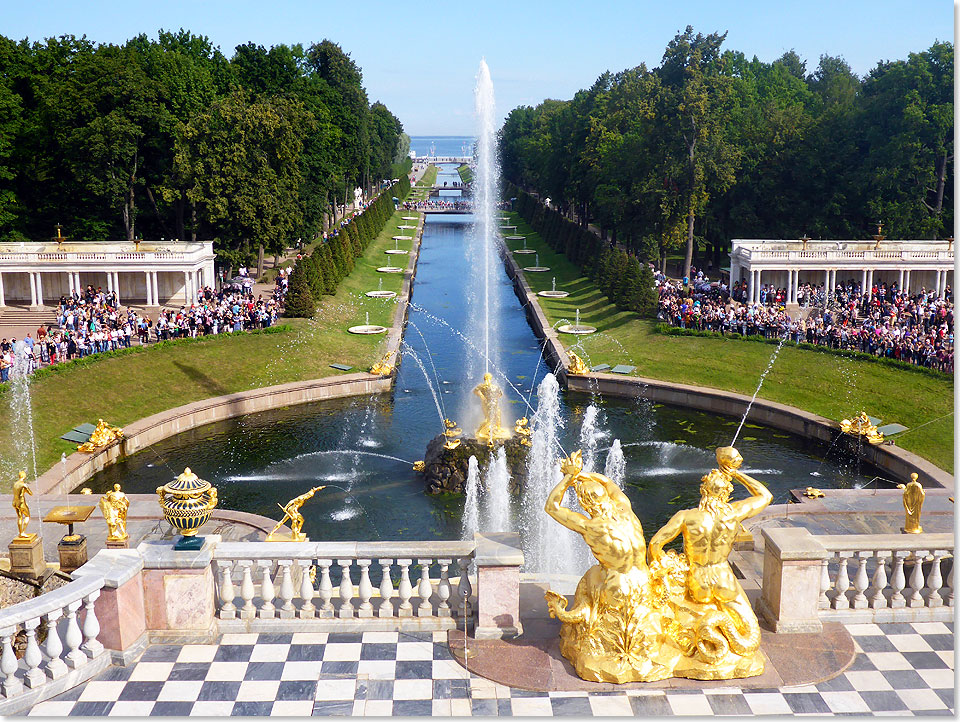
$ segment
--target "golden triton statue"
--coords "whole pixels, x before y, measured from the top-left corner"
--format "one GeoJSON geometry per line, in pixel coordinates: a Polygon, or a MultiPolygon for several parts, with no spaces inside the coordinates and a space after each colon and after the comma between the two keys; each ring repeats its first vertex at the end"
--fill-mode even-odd
{"type": "Polygon", "coordinates": [[[128,538],[126,527],[126,520],[130,502],[126,495],[122,492],[120,484],[114,484],[113,489],[102,496],[99,502],[99,506],[108,527],[108,541],[122,541],[128,538]]]}
{"type": "Polygon", "coordinates": [[[393,372],[394,366],[389,361],[392,355],[391,353],[388,353],[379,361],[374,364],[370,369],[371,374],[382,376],[388,376],[393,372]]]}
{"type": "Polygon", "coordinates": [[[497,440],[507,439],[511,436],[510,431],[502,427],[501,420],[500,400],[503,395],[502,390],[492,381],[492,374],[485,372],[482,383],[473,388],[473,393],[481,399],[484,420],[478,428],[475,435],[478,440],[483,441],[492,447],[497,440]]]}
{"type": "Polygon", "coordinates": [[[847,434],[864,436],[870,444],[877,444],[882,443],[884,438],[882,433],[878,431],[876,426],[871,423],[869,416],[864,411],[860,415],[851,419],[843,419],[840,423],[841,431],[847,434]]]}
{"type": "Polygon", "coordinates": [[[681,677],[710,680],[753,676],[763,673],[759,623],[727,560],[742,521],[766,508],[773,496],[761,483],[738,471],[743,459],[733,447],[717,448],[718,467],[701,479],[701,501],[698,508],[678,512],[649,542],[649,566],[642,528],[622,490],[602,474],[583,473],[580,451],[562,461],[563,479],[548,496],[545,511],[562,524],[582,535],[599,563],[585,574],[577,586],[572,609],[566,610],[567,599],[553,591],[545,592],[550,613],[562,622],[560,650],[583,679],[619,683],[681,677]],[[564,492],[572,486],[589,517],[561,507],[564,492]],[[753,494],[743,501],[729,502],[735,478],[753,494]],[[683,556],[662,548],[681,533],[684,541],[683,556]]]}
{"type": "Polygon", "coordinates": [[[519,443],[523,446],[531,446],[530,438],[532,431],[529,427],[529,423],[527,417],[522,417],[515,422],[514,433],[519,439],[519,443]]]}
{"type": "Polygon", "coordinates": [[[817,488],[811,487],[807,487],[803,494],[805,497],[814,499],[817,498],[821,498],[825,496],[823,492],[817,488]]]}
{"type": "Polygon", "coordinates": [[[290,520],[291,541],[305,541],[307,537],[301,531],[304,520],[299,508],[308,500],[313,497],[316,491],[323,489],[326,486],[319,486],[313,488],[297,497],[289,501],[284,505],[278,505],[284,512],[284,516],[268,534],[266,538],[267,541],[272,541],[275,533],[280,530],[286,521],[290,520]]]}
{"type": "Polygon", "coordinates": [[[581,375],[587,374],[591,372],[591,368],[577,355],[572,351],[568,350],[567,353],[570,361],[567,371],[568,374],[581,375]]]}
{"type": "Polygon", "coordinates": [[[91,453],[114,442],[123,438],[123,433],[121,429],[107,423],[102,419],[98,419],[98,423],[94,431],[91,435],[88,441],[78,446],[78,451],[87,453],[91,453]]]}
{"type": "Polygon", "coordinates": [[[922,486],[918,481],[918,473],[911,473],[911,480],[903,489],[903,504],[905,511],[905,522],[902,532],[909,534],[918,534],[923,532],[923,528],[920,524],[920,516],[925,497],[925,493],[922,486]]]}
{"type": "Polygon", "coordinates": [[[17,480],[14,482],[12,492],[12,507],[16,511],[18,532],[16,539],[23,540],[31,540],[37,535],[33,533],[27,533],[27,529],[30,521],[30,511],[25,497],[32,494],[27,481],[25,471],[20,471],[17,480]]]}
{"type": "Polygon", "coordinates": [[[444,448],[451,450],[457,448],[461,443],[460,437],[462,434],[462,429],[459,428],[455,422],[449,419],[444,419],[444,423],[445,429],[443,433],[447,440],[444,444],[444,448]]]}

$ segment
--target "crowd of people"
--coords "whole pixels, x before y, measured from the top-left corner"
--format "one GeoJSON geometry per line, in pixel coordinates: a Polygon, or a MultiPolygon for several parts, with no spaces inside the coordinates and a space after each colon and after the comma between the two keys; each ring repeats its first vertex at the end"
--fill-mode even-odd
{"type": "Polygon", "coordinates": [[[134,343],[145,344],[166,340],[266,328],[274,324],[282,311],[288,285],[289,269],[280,269],[272,294],[267,298],[253,293],[250,286],[243,284],[225,285],[219,292],[208,286],[198,290],[197,298],[177,309],[165,308],[160,310],[155,320],[144,313],[121,307],[114,292],[88,286],[83,292],[61,297],[56,310],[56,324],[41,325],[34,335],[26,334],[19,346],[16,338],[0,338],[0,382],[6,382],[17,361],[17,346],[21,362],[28,373],[44,366],[128,347],[134,343]]]}
{"type": "Polygon", "coordinates": [[[708,281],[700,271],[688,284],[671,281],[661,274],[655,276],[659,295],[658,318],[674,326],[705,331],[780,338],[838,349],[848,349],[948,372],[953,372],[953,302],[951,289],[947,287],[942,299],[935,291],[924,289],[909,295],[893,284],[878,283],[866,292],[855,280],[839,283],[827,301],[823,286],[804,284],[798,289],[799,313],[789,314],[786,309],[786,290],[770,286],[760,289],[760,302],[746,303],[748,288],[737,281],[729,292],[724,283],[708,281]]]}
{"type": "Polygon", "coordinates": [[[426,200],[422,201],[407,201],[403,203],[404,210],[424,211],[435,210],[456,210],[470,212],[473,208],[472,202],[460,200],[453,201],[431,200],[426,200]]]}

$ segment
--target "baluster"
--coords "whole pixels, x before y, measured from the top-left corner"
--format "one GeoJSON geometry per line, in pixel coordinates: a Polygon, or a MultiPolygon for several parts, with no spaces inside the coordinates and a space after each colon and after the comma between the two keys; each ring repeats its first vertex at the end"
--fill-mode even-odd
{"type": "Polygon", "coordinates": [[[261,598],[262,602],[257,616],[262,619],[272,619],[276,617],[276,609],[272,601],[276,597],[275,587],[271,575],[273,560],[257,560],[257,565],[262,568],[261,585],[261,598]]]}
{"type": "Polygon", "coordinates": [[[469,577],[469,568],[472,558],[469,556],[459,560],[460,572],[460,579],[458,584],[459,610],[462,618],[469,620],[472,616],[472,607],[470,601],[470,597],[472,593],[472,589],[469,577]]]}
{"type": "Polygon", "coordinates": [[[431,601],[433,590],[432,583],[429,576],[429,569],[432,559],[418,559],[417,561],[421,566],[421,576],[418,588],[418,595],[421,601],[418,607],[418,616],[433,616],[433,607],[431,601]]]}
{"type": "Polygon", "coordinates": [[[321,569],[321,579],[318,589],[318,595],[322,603],[319,611],[318,616],[322,618],[329,618],[334,616],[334,607],[332,603],[332,596],[333,590],[329,572],[333,560],[325,559],[321,559],[317,561],[321,569]]]}
{"type": "Polygon", "coordinates": [[[922,570],[923,552],[919,551],[914,553],[914,567],[910,576],[910,586],[913,591],[907,603],[907,607],[918,607],[923,606],[924,602],[922,595],[922,590],[924,586],[924,582],[922,570]]]}
{"type": "Polygon", "coordinates": [[[830,606],[830,601],[827,593],[831,588],[831,582],[829,572],[829,559],[825,558],[821,561],[821,566],[820,595],[818,601],[818,608],[827,610],[830,606]]]}
{"type": "Polygon", "coordinates": [[[253,560],[241,560],[237,563],[242,567],[242,578],[240,592],[241,596],[244,601],[243,607],[240,613],[240,618],[246,620],[256,618],[256,608],[253,602],[255,594],[255,589],[252,578],[252,572],[253,560]]]}
{"type": "Polygon", "coordinates": [[[38,667],[42,661],[42,654],[36,636],[36,631],[42,620],[38,617],[24,622],[24,629],[26,633],[27,643],[23,659],[27,666],[27,670],[24,676],[24,684],[31,689],[46,683],[46,674],[38,667]]]}
{"type": "Polygon", "coordinates": [[[280,585],[279,595],[282,602],[278,616],[282,619],[293,619],[296,615],[296,610],[293,604],[293,599],[295,593],[292,580],[291,571],[293,560],[278,560],[279,567],[280,585]]]}
{"type": "Polygon", "coordinates": [[[841,610],[849,608],[849,602],[846,593],[850,586],[848,574],[847,561],[852,552],[836,552],[839,559],[839,566],[835,586],[837,592],[833,600],[832,608],[841,610]]]}
{"type": "Polygon", "coordinates": [[[0,643],[2,643],[2,653],[0,653],[0,671],[4,676],[2,687],[4,695],[7,699],[23,692],[23,683],[16,675],[18,664],[12,645],[12,640],[17,631],[16,626],[0,629],[0,643]]]}
{"type": "Polygon", "coordinates": [[[316,609],[312,601],[314,597],[314,589],[313,584],[310,578],[310,572],[313,566],[312,560],[306,559],[301,559],[296,562],[300,568],[301,579],[300,590],[300,595],[302,602],[299,612],[299,617],[305,619],[316,617],[316,609]]]}
{"type": "Polygon", "coordinates": [[[887,607],[887,600],[884,591],[887,585],[886,564],[886,552],[880,551],[876,551],[877,567],[874,573],[872,581],[872,587],[874,591],[870,599],[869,607],[875,609],[882,609],[887,607]]]}
{"type": "Polygon", "coordinates": [[[85,610],[85,617],[82,630],[84,640],[81,648],[91,659],[96,657],[104,651],[104,646],[96,639],[100,632],[100,626],[95,613],[94,602],[100,595],[100,590],[96,590],[88,595],[83,599],[85,610]]]}
{"type": "Polygon", "coordinates": [[[400,617],[413,617],[413,609],[410,600],[412,593],[412,587],[409,576],[409,567],[412,563],[412,559],[398,559],[397,561],[401,569],[401,577],[398,589],[400,603],[397,614],[400,617]]]}
{"type": "Polygon", "coordinates": [[[909,552],[897,551],[893,551],[893,571],[891,581],[891,586],[893,591],[890,598],[890,608],[903,608],[906,604],[905,599],[901,593],[905,585],[905,579],[903,569],[904,559],[909,552]]]}
{"type": "Polygon", "coordinates": [[[946,603],[948,607],[954,607],[954,573],[956,558],[955,553],[951,559],[951,569],[948,575],[947,584],[949,591],[946,598],[946,603]]]}
{"type": "Polygon", "coordinates": [[[440,580],[437,588],[438,606],[436,614],[439,617],[447,617],[451,616],[451,610],[447,601],[450,597],[451,591],[448,575],[448,568],[452,561],[451,559],[438,559],[441,569],[440,580]]]}
{"type": "Polygon", "coordinates": [[[80,599],[70,603],[66,606],[67,612],[67,628],[65,636],[65,640],[68,650],[65,659],[65,663],[72,669],[76,669],[86,663],[87,657],[80,648],[83,638],[76,616],[78,610],[82,603],[80,599]]]}
{"type": "Polygon", "coordinates": [[[394,615],[392,600],[394,593],[393,585],[390,574],[393,559],[378,559],[381,566],[382,576],[380,587],[380,592],[382,600],[378,610],[378,617],[393,617],[394,615]]]}
{"type": "Polygon", "coordinates": [[[943,600],[939,591],[942,586],[941,558],[947,554],[948,550],[934,550],[933,555],[933,559],[930,573],[927,579],[926,606],[932,608],[943,606],[943,600]]]}
{"type": "Polygon", "coordinates": [[[220,619],[236,619],[237,611],[233,601],[236,597],[236,591],[232,582],[232,575],[233,563],[230,561],[218,561],[217,563],[221,573],[220,590],[220,597],[221,603],[219,615],[220,619]]]}
{"type": "Polygon", "coordinates": [[[855,593],[851,603],[852,609],[860,609],[868,607],[868,602],[864,592],[868,588],[869,584],[866,568],[867,559],[874,554],[868,551],[857,551],[858,564],[854,582],[855,593]]]}
{"type": "Polygon", "coordinates": [[[68,672],[66,665],[60,657],[63,651],[63,646],[57,628],[57,620],[62,617],[62,609],[58,608],[45,615],[47,638],[45,642],[45,652],[49,659],[46,668],[46,674],[52,679],[57,679],[68,672]]]}
{"type": "Polygon", "coordinates": [[[354,615],[354,608],[352,604],[352,600],[354,595],[354,588],[350,576],[350,567],[352,563],[352,559],[336,560],[341,569],[341,581],[339,589],[339,594],[341,603],[338,614],[339,618],[352,618],[354,615]]]}
{"type": "Polygon", "coordinates": [[[369,567],[372,560],[362,559],[358,559],[357,563],[360,568],[360,579],[358,587],[358,591],[360,602],[357,612],[357,616],[363,618],[374,617],[373,606],[370,600],[373,592],[373,588],[369,576],[369,567]]]}

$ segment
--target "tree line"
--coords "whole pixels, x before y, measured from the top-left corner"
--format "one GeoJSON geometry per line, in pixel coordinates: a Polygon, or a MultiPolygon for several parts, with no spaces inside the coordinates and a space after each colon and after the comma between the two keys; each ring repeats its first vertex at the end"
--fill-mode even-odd
{"type": "Polygon", "coordinates": [[[659,68],[640,66],[617,73],[604,72],[590,88],[579,91],[570,101],[546,100],[536,107],[522,106],[511,111],[499,133],[501,169],[507,180],[536,193],[584,225],[594,223],[615,241],[664,266],[667,255],[683,250],[685,276],[693,262],[718,268],[732,238],[812,238],[865,239],[876,233],[878,220],[884,223],[884,235],[895,238],[935,238],[950,234],[953,226],[953,44],[941,41],[903,60],[883,61],[860,79],[842,58],[824,55],[811,73],[793,50],[769,64],[722,47],[726,33],[696,34],[690,26],[668,43],[659,68]]]}
{"type": "Polygon", "coordinates": [[[73,240],[138,239],[214,240],[215,251],[225,265],[251,264],[258,249],[276,254],[297,237],[310,238],[336,224],[358,185],[371,193],[383,180],[399,176],[410,143],[399,120],[380,102],[369,103],[359,66],[336,44],[327,40],[308,46],[240,44],[229,59],[206,38],[182,29],[178,32],[160,31],[156,40],[140,34],[122,45],[102,44],[69,35],[37,42],[0,37],[0,240],[46,240],[58,221],[73,240]]]}
{"type": "Polygon", "coordinates": [[[405,199],[410,190],[410,183],[405,173],[401,178],[387,189],[362,212],[351,217],[348,222],[333,231],[326,240],[320,241],[309,254],[305,252],[300,255],[289,280],[285,306],[285,316],[311,318],[322,296],[335,294],[339,282],[353,270],[356,259],[361,257],[370,243],[382,230],[395,211],[394,193],[399,200],[405,199]]]}

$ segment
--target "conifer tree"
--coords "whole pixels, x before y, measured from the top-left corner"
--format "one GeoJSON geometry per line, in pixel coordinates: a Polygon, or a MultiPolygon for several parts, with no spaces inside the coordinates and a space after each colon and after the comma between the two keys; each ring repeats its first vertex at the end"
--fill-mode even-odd
{"type": "Polygon", "coordinates": [[[290,317],[309,318],[313,316],[316,305],[302,258],[295,267],[290,279],[285,304],[285,315],[290,317]]]}

